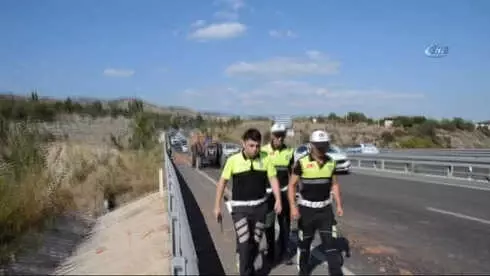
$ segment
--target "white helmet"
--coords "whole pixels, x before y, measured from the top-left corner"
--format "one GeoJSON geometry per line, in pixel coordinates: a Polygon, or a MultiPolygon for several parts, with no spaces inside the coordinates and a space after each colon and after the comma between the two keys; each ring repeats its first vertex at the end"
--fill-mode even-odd
{"type": "Polygon", "coordinates": [[[282,124],[274,123],[276,124],[273,124],[270,130],[271,133],[282,132],[286,132],[286,127],[282,124]]]}
{"type": "Polygon", "coordinates": [[[330,138],[328,133],[326,131],[320,130],[314,130],[310,136],[310,142],[314,143],[329,142],[330,142],[330,138]]]}

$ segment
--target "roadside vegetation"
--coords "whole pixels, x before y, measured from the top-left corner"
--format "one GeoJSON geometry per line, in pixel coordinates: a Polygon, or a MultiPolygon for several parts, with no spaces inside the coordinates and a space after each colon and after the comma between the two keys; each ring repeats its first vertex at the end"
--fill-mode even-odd
{"type": "MultiPolygon", "coordinates": [[[[296,132],[294,137],[288,137],[287,142],[292,145],[297,145],[307,142],[311,131],[315,129],[325,129],[331,133],[333,142],[341,146],[346,146],[358,143],[374,143],[381,147],[402,148],[430,148],[473,147],[490,147],[490,131],[485,128],[476,128],[472,122],[459,118],[437,120],[421,116],[399,116],[390,118],[393,122],[393,126],[385,129],[383,120],[376,120],[368,117],[362,113],[356,112],[350,112],[343,116],[332,113],[327,116],[322,116],[295,118],[293,123],[296,132]]],[[[256,127],[263,133],[265,142],[270,139],[269,128],[273,122],[267,118],[256,118],[252,120],[240,121],[234,128],[226,129],[220,129],[218,136],[223,137],[227,140],[238,142],[244,129],[250,127],[256,127]]]]}
{"type": "Polygon", "coordinates": [[[100,108],[99,104],[82,105],[68,100],[47,102],[41,101],[34,92],[29,99],[0,98],[0,265],[5,265],[21,250],[23,237],[30,233],[35,233],[47,226],[58,216],[67,213],[93,217],[101,215],[104,211],[103,206],[104,198],[115,198],[117,204],[124,203],[158,189],[158,171],[163,161],[163,151],[158,142],[158,130],[180,122],[169,116],[144,111],[140,101],[132,101],[126,109],[118,108],[100,108]],[[111,115],[124,116],[132,120],[130,135],[126,137],[109,137],[113,144],[96,146],[68,140],[60,140],[49,133],[38,128],[38,122],[54,121],[58,117],[67,114],[78,114],[101,117],[111,115]]]}

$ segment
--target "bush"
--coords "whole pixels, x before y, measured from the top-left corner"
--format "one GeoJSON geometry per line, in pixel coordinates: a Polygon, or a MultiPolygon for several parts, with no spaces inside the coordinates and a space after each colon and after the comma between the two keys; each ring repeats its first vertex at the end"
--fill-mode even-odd
{"type": "Polygon", "coordinates": [[[433,148],[439,146],[433,142],[432,139],[425,137],[413,137],[409,139],[399,143],[400,147],[405,148],[433,148]]]}
{"type": "Polygon", "coordinates": [[[162,163],[162,150],[157,141],[157,133],[152,120],[141,113],[135,120],[133,126],[133,134],[130,145],[133,150],[121,146],[117,149],[62,143],[58,141],[53,142],[52,137],[39,131],[29,122],[11,122],[4,119],[0,121],[0,264],[8,261],[12,253],[18,251],[20,238],[31,230],[42,228],[49,219],[68,211],[74,211],[96,215],[101,214],[104,198],[110,194],[121,200],[126,201],[157,189],[157,171],[162,163]]]}
{"type": "Polygon", "coordinates": [[[395,141],[395,137],[394,136],[391,132],[387,131],[385,131],[381,134],[381,138],[384,144],[388,144],[395,141]]]}
{"type": "Polygon", "coordinates": [[[10,249],[9,245],[17,238],[19,234],[39,225],[45,219],[47,215],[56,213],[58,207],[52,199],[57,195],[49,185],[50,180],[44,169],[45,161],[45,152],[41,144],[51,137],[42,134],[32,125],[27,122],[13,123],[4,119],[0,119],[0,201],[0,224],[2,228],[0,232],[0,262],[4,261],[10,249]]]}

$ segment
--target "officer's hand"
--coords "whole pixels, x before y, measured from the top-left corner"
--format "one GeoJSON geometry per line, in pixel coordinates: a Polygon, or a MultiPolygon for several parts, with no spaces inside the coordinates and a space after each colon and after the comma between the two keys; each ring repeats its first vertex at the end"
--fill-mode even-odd
{"type": "Polygon", "coordinates": [[[295,220],[299,219],[300,216],[299,211],[297,207],[293,207],[293,209],[292,207],[290,211],[291,219],[291,220],[295,220]]]}
{"type": "Polygon", "coordinates": [[[280,214],[282,211],[282,206],[281,202],[276,201],[274,206],[274,210],[276,214],[280,214]]]}
{"type": "Polygon", "coordinates": [[[337,215],[341,217],[342,215],[343,217],[344,212],[342,206],[337,206],[336,209],[337,215]]]}
{"type": "Polygon", "coordinates": [[[219,207],[215,207],[214,212],[213,211],[214,216],[217,221],[221,218],[222,214],[221,213],[221,208],[219,207]]]}

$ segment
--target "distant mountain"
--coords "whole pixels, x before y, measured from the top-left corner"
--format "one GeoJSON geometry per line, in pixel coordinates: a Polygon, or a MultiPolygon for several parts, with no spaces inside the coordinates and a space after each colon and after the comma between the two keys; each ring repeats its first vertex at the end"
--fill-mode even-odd
{"type": "MultiPolygon", "coordinates": [[[[167,114],[176,114],[190,116],[196,116],[200,114],[204,117],[217,117],[224,118],[234,116],[218,112],[206,111],[199,112],[190,108],[179,106],[159,106],[140,99],[136,99],[142,101],[144,110],[156,113],[167,114]]],[[[106,108],[112,105],[114,105],[122,109],[126,109],[128,107],[128,103],[135,99],[131,98],[103,99],[91,97],[70,97],[71,100],[82,105],[87,105],[99,101],[106,108]]],[[[31,96],[27,95],[16,94],[9,91],[0,92],[0,99],[17,100],[29,100],[31,96]]],[[[60,98],[48,97],[40,95],[38,100],[47,102],[60,101],[66,100],[66,98],[60,98]]]]}

